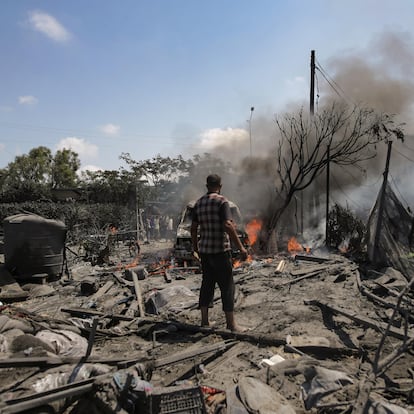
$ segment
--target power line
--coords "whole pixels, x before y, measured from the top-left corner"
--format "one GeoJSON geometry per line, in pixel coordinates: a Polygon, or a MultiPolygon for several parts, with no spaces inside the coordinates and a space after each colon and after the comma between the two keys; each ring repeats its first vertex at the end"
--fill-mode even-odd
{"type": "Polygon", "coordinates": [[[319,68],[320,67],[316,66],[316,69],[320,71],[321,74],[327,82],[331,87],[337,94],[338,96],[343,98],[343,97],[340,93],[335,87],[329,80],[325,75],[319,68]]]}
{"type": "Polygon", "coordinates": [[[331,175],[341,193],[345,195],[351,202],[361,209],[364,209],[364,207],[355,201],[351,198],[349,196],[342,188],[339,183],[336,179],[334,175],[332,173],[331,175]]]}
{"type": "Polygon", "coordinates": [[[403,146],[407,149],[414,152],[414,149],[410,147],[405,143],[402,143],[403,146]]]}
{"type": "Polygon", "coordinates": [[[322,66],[318,60],[317,61],[318,66],[316,67],[321,73],[330,86],[334,89],[337,94],[341,97],[355,105],[355,102],[349,97],[347,95],[344,90],[328,73],[322,66]],[[337,88],[340,92],[341,90],[342,96],[337,90],[337,88]],[[334,88],[333,84],[334,85],[336,86],[334,88]]]}
{"type": "Polygon", "coordinates": [[[403,157],[409,161],[414,163],[414,160],[408,157],[404,154],[394,148],[395,153],[396,152],[403,157]]]}
{"type": "MultiPolygon", "coordinates": [[[[349,170],[344,167],[340,165],[338,165],[339,167],[353,179],[356,181],[358,181],[359,178],[354,176],[349,170]]],[[[360,184],[361,187],[373,187],[377,185],[378,183],[382,178],[382,176],[379,176],[376,181],[370,184],[360,184]]]]}

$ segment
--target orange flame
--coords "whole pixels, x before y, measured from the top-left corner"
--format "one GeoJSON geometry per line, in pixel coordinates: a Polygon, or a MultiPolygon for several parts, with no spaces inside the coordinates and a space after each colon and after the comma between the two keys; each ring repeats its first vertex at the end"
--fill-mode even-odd
{"type": "Polygon", "coordinates": [[[299,252],[303,251],[303,247],[299,244],[295,237],[291,237],[288,242],[288,251],[292,253],[295,252],[299,252]]]}
{"type": "Polygon", "coordinates": [[[246,226],[246,232],[247,232],[250,244],[252,246],[256,243],[259,234],[262,227],[262,220],[258,219],[252,219],[246,226]]]}
{"type": "Polygon", "coordinates": [[[343,254],[348,252],[349,248],[349,242],[344,240],[338,247],[338,249],[342,254],[343,252],[343,254]]]}
{"type": "Polygon", "coordinates": [[[238,259],[235,259],[233,262],[233,268],[237,268],[243,265],[243,263],[251,263],[253,261],[253,257],[250,255],[248,255],[245,261],[242,261],[238,259]]]}
{"type": "Polygon", "coordinates": [[[241,266],[242,262],[239,260],[235,260],[233,263],[233,268],[237,268],[241,266]]]}
{"type": "Polygon", "coordinates": [[[124,265],[120,263],[118,263],[116,268],[118,272],[119,271],[130,268],[137,266],[139,262],[139,258],[137,255],[133,260],[133,261],[129,263],[124,265]]]}

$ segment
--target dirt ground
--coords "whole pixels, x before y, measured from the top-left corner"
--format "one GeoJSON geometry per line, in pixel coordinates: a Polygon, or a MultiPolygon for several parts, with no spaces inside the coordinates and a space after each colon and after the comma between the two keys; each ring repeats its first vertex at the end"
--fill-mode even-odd
{"type": "MultiPolygon", "coordinates": [[[[144,377],[154,387],[201,385],[207,389],[205,393],[208,412],[297,412],[350,412],[362,401],[370,401],[371,413],[393,413],[414,412],[414,362],[412,350],[411,292],[404,294],[405,319],[398,314],[393,316],[393,308],[406,283],[402,275],[392,269],[372,272],[340,254],[319,249],[309,254],[284,252],[268,257],[255,257],[234,269],[236,288],[236,319],[245,332],[235,334],[225,329],[225,321],[218,289],[210,311],[211,319],[216,322],[213,328],[199,328],[200,317],[197,305],[201,274],[196,267],[170,268],[172,241],[160,241],[142,245],[138,262],[130,254],[128,248],[122,244],[114,248],[106,264],[93,266],[73,255],[69,259],[69,275],[43,285],[19,282],[19,286],[29,295],[23,300],[2,300],[0,317],[27,323],[31,328],[24,335],[5,329],[0,318],[0,364],[0,388],[3,412],[22,412],[11,410],[14,398],[63,385],[56,380],[39,386],[52,373],[74,373],[74,365],[67,363],[69,357],[79,362],[79,349],[75,343],[63,356],[33,338],[42,330],[71,330],[93,344],[88,361],[100,373],[114,373],[128,366],[127,361],[142,362],[152,372],[144,377]],[[139,304],[136,300],[134,280],[129,280],[128,265],[136,269],[145,315],[139,315],[139,304]],[[31,358],[51,357],[53,353],[62,358],[62,363],[53,365],[40,359],[34,366],[27,366],[31,358]],[[377,358],[382,364],[389,355],[393,363],[380,370],[377,358]],[[95,338],[91,336],[94,316],[97,324],[95,338]],[[94,315],[87,315],[88,310],[95,311],[94,315]]],[[[64,405],[52,405],[56,412],[86,412],[80,396],[64,405]]],[[[88,411],[102,412],[102,401],[112,399],[102,389],[94,394],[101,403],[100,409],[89,406],[88,411]]],[[[14,286],[3,282],[1,295],[14,286]]],[[[107,412],[117,412],[111,404],[106,401],[107,412]]]]}

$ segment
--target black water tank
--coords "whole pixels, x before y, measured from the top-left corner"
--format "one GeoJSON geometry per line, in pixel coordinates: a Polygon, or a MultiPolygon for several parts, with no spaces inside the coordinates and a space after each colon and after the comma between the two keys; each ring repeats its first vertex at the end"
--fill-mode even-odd
{"type": "Polygon", "coordinates": [[[4,230],[4,245],[5,265],[12,274],[18,277],[27,278],[35,274],[47,273],[50,276],[56,276],[61,275],[63,269],[66,234],[67,230],[65,224],[60,221],[47,219],[37,215],[29,214],[18,214],[6,218],[3,222],[4,230]]]}

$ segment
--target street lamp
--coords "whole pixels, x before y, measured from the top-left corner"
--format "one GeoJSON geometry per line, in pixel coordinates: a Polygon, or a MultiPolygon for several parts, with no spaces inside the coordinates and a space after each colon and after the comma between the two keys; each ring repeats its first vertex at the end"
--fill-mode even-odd
{"type": "Polygon", "coordinates": [[[250,109],[249,129],[249,133],[250,147],[250,158],[252,158],[252,118],[254,109],[253,105],[250,109]]]}

